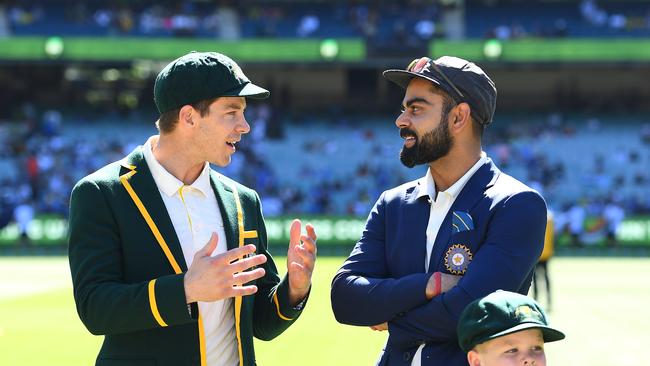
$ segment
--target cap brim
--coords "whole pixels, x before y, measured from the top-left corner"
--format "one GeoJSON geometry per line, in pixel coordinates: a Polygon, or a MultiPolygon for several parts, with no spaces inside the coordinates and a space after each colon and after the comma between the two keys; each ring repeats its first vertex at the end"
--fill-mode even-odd
{"type": "Polygon", "coordinates": [[[553,328],[535,323],[524,323],[490,336],[488,339],[492,339],[524,330],[536,328],[541,330],[544,338],[544,342],[552,342],[561,340],[565,338],[565,334],[553,328]]]}
{"type": "Polygon", "coordinates": [[[270,93],[269,91],[256,85],[252,83],[247,83],[242,86],[232,90],[224,94],[223,96],[238,96],[247,97],[255,99],[265,99],[269,97],[270,93]]]}
{"type": "Polygon", "coordinates": [[[415,77],[418,77],[430,81],[445,90],[448,89],[440,81],[434,78],[423,75],[422,74],[399,69],[390,69],[384,71],[382,75],[388,80],[400,86],[405,89],[407,88],[411,80],[415,77]]]}

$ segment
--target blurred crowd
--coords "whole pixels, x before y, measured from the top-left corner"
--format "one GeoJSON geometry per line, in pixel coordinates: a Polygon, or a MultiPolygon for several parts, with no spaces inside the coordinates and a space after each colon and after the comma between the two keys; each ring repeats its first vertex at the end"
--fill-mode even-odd
{"type": "Polygon", "coordinates": [[[0,6],[0,35],[35,33],[56,34],[75,33],[116,36],[165,36],[188,37],[215,37],[225,40],[236,40],[244,37],[253,38],[280,37],[366,37],[372,39],[380,33],[384,36],[391,33],[396,37],[411,34],[424,40],[430,40],[435,34],[440,8],[435,1],[411,0],[401,4],[351,0],[332,3],[324,2],[311,3],[303,2],[293,3],[289,2],[271,3],[262,1],[243,4],[236,1],[224,0],[216,2],[194,1],[187,0],[175,2],[135,1],[99,1],[95,2],[77,1],[41,2],[14,0],[0,6]],[[60,24],[66,24],[70,27],[56,27],[60,24]]]}
{"type": "Polygon", "coordinates": [[[504,40],[531,37],[585,37],[619,35],[634,36],[650,34],[650,6],[642,2],[598,2],[594,0],[584,0],[577,2],[558,2],[536,1],[523,4],[490,0],[461,2],[457,1],[409,0],[401,2],[357,0],[345,0],[330,2],[278,2],[254,1],[245,3],[229,0],[214,2],[187,0],[177,2],[144,0],[138,1],[48,1],[12,0],[0,4],[0,37],[13,35],[61,35],[199,37],[233,40],[244,38],[362,37],[372,42],[401,42],[406,46],[428,41],[436,37],[459,38],[495,38],[504,40]]]}
{"type": "MultiPolygon", "coordinates": [[[[263,104],[247,109],[247,117],[254,127],[250,135],[242,139],[231,165],[217,170],[259,191],[266,216],[305,214],[365,216],[381,192],[386,189],[424,174],[425,169],[407,169],[400,165],[398,158],[401,141],[391,123],[372,125],[337,121],[325,127],[334,133],[335,138],[310,135],[309,128],[292,125],[268,138],[268,127],[274,112],[268,105],[263,104]],[[344,145],[355,145],[359,156],[352,157],[343,150],[344,145]],[[349,166],[341,167],[341,161],[349,161],[349,166]],[[384,137],[393,135],[390,144],[384,137]],[[303,160],[295,159],[299,155],[305,156],[303,160]],[[276,146],[275,150],[268,148],[269,144],[276,146]]],[[[589,241],[590,232],[614,232],[626,216],[650,214],[647,162],[650,157],[650,124],[639,125],[638,137],[640,149],[603,155],[596,152],[581,159],[585,165],[594,164],[577,178],[569,178],[567,173],[577,167],[536,145],[535,141],[579,141],[582,131],[607,134],[613,126],[601,126],[600,122],[588,121],[577,127],[567,123],[557,114],[551,114],[540,124],[510,123],[500,130],[487,132],[484,149],[503,171],[522,179],[545,196],[549,206],[555,213],[556,230],[570,232],[576,245],[589,241]],[[606,168],[610,164],[626,165],[632,175],[630,179],[606,168]],[[570,188],[579,193],[569,196],[558,194],[570,188]]],[[[57,110],[38,112],[29,105],[23,108],[23,120],[0,124],[0,227],[15,219],[22,229],[37,214],[67,215],[69,195],[72,187],[77,180],[106,164],[120,159],[146,140],[147,134],[154,134],[153,122],[141,133],[104,134],[93,138],[82,134],[62,134],[67,119],[57,110]]],[[[128,126],[121,126],[119,130],[128,131],[128,126]]],[[[108,131],[115,128],[103,126],[108,131]]]]}

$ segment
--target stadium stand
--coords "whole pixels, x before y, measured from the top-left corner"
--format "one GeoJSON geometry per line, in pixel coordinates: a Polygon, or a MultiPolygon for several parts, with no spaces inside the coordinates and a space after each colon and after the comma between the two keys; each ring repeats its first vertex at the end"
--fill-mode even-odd
{"type": "MultiPolygon", "coordinates": [[[[267,215],[291,214],[364,215],[383,190],[423,175],[427,168],[406,169],[397,159],[401,143],[391,116],[381,119],[361,119],[343,124],[330,124],[316,118],[308,124],[290,125],[284,139],[266,139],[254,133],[244,138],[232,164],[220,171],[258,190],[263,198],[267,215]]],[[[650,213],[650,201],[647,194],[648,173],[646,168],[650,165],[649,125],[619,116],[597,119],[584,117],[535,116],[532,120],[543,121],[543,125],[518,123],[516,117],[506,115],[495,122],[495,130],[485,133],[490,142],[483,148],[505,171],[541,191],[551,207],[557,210],[565,210],[580,202],[601,207],[591,209],[603,211],[606,202],[617,201],[630,214],[650,213]],[[564,118],[559,126],[557,118],[564,118]]],[[[4,124],[1,129],[4,148],[0,160],[3,202],[16,206],[23,202],[30,202],[41,212],[66,215],[68,195],[74,182],[105,164],[120,158],[157,131],[152,124],[120,124],[120,134],[115,133],[115,123],[66,120],[57,128],[40,128],[30,131],[22,124],[4,124]],[[21,140],[9,140],[10,135],[23,135],[21,140]]]]}
{"type": "MultiPolygon", "coordinates": [[[[283,2],[270,3],[263,1],[246,2],[246,7],[237,2],[184,1],[179,3],[146,1],[124,2],[98,1],[87,2],[57,0],[37,3],[23,1],[12,2],[5,8],[12,34],[20,36],[31,35],[87,36],[201,37],[231,39],[259,37],[293,38],[297,37],[324,38],[328,37],[341,38],[366,37],[380,39],[389,39],[401,33],[416,34],[425,39],[445,35],[441,20],[446,12],[457,9],[442,2],[410,1],[399,3],[389,1],[283,2]]],[[[647,37],[650,33],[650,6],[646,2],[632,1],[598,2],[593,0],[548,2],[550,1],[468,1],[463,15],[467,38],[576,37],[647,37]]]]}

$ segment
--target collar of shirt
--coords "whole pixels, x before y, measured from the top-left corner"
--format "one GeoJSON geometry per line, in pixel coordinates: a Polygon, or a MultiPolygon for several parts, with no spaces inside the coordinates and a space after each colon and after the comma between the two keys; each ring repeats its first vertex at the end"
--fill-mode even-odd
{"type": "MultiPolygon", "coordinates": [[[[159,163],[153,154],[152,147],[158,140],[158,135],[154,136],[151,136],[143,146],[143,153],[146,161],[156,184],[160,190],[170,197],[177,193],[185,184],[170,173],[159,163]]],[[[211,189],[209,174],[210,167],[208,162],[206,162],[200,175],[189,187],[196,189],[204,195],[211,189]]]]}
{"type": "MultiPolygon", "coordinates": [[[[441,192],[449,196],[454,199],[459,195],[461,191],[469,180],[478,169],[487,162],[487,156],[485,152],[481,152],[481,157],[464,175],[445,191],[441,192]]],[[[434,181],[429,169],[427,169],[426,175],[420,179],[419,184],[422,189],[419,190],[417,197],[418,198],[428,195],[433,202],[437,199],[436,190],[434,181]]]]}

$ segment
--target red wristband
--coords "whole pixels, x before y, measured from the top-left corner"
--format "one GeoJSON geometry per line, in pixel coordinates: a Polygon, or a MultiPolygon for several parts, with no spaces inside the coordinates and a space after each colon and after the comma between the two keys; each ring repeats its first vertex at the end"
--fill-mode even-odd
{"type": "Polygon", "coordinates": [[[441,294],[442,290],[441,285],[441,272],[436,272],[433,274],[434,278],[434,293],[433,295],[434,297],[440,294],[441,294]]]}

